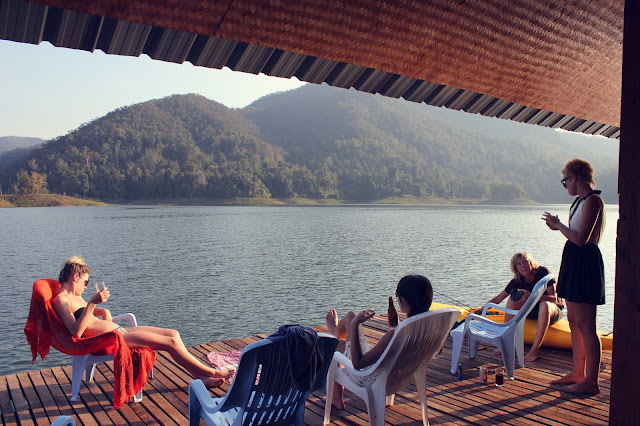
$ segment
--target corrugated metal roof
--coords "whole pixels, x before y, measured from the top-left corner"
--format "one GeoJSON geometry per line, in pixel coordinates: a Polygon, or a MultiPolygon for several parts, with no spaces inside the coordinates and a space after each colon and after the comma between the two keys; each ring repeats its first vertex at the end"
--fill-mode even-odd
{"type": "Polygon", "coordinates": [[[589,134],[595,134],[619,139],[619,127],[531,107],[475,92],[375,69],[254,44],[110,18],[18,0],[1,0],[0,5],[0,39],[35,44],[47,41],[56,46],[91,51],[98,49],[108,54],[138,56],[144,53],[156,60],[178,63],[190,62],[194,65],[219,69],[227,67],[235,71],[289,78],[294,76],[302,81],[358,90],[406,100],[494,117],[589,134]]]}

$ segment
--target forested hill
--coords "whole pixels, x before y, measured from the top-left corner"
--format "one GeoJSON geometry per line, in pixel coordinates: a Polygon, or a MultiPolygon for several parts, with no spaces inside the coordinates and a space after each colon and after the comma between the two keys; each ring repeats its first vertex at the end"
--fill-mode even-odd
{"type": "MultiPolygon", "coordinates": [[[[50,192],[108,199],[171,198],[200,197],[220,198],[286,195],[277,191],[282,179],[287,177],[293,182],[296,173],[302,172],[299,167],[283,162],[283,150],[261,140],[256,127],[238,112],[198,95],[177,95],[118,109],[90,123],[67,135],[48,142],[41,148],[33,151],[28,164],[17,164],[6,174],[10,177],[17,168],[27,168],[40,173],[46,173],[50,192]],[[274,190],[270,193],[266,185],[274,190]]],[[[292,188],[297,189],[294,181],[292,188]]]]}
{"type": "Polygon", "coordinates": [[[178,95],[121,108],[93,121],[62,137],[49,141],[26,157],[0,170],[0,181],[5,189],[14,185],[17,171],[22,169],[45,174],[50,192],[107,199],[170,198],[292,197],[329,198],[364,201],[403,195],[506,199],[524,196],[541,201],[567,202],[567,195],[559,183],[559,170],[566,161],[575,156],[584,156],[596,164],[598,186],[615,195],[616,159],[585,147],[585,152],[576,152],[576,145],[538,137],[509,139],[467,130],[444,117],[436,118],[440,111],[405,101],[324,86],[306,85],[298,89],[265,97],[241,110],[231,109],[198,95],[178,95]]]}
{"type": "Polygon", "coordinates": [[[344,193],[353,196],[368,189],[380,197],[399,193],[426,196],[477,198],[493,196],[497,198],[510,196],[522,190],[525,197],[548,202],[566,202],[566,192],[559,184],[559,171],[568,160],[575,157],[587,158],[596,168],[598,185],[611,200],[617,200],[617,141],[581,135],[413,103],[355,91],[314,85],[307,85],[293,91],[264,97],[243,110],[244,115],[260,127],[266,140],[283,147],[289,160],[313,169],[328,169],[336,172],[344,193]]]}

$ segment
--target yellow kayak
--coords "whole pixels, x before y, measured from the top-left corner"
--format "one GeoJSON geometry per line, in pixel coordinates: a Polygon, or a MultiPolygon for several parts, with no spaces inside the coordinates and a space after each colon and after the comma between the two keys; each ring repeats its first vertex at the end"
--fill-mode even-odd
{"type": "MultiPolygon", "coordinates": [[[[550,326],[542,342],[542,346],[564,349],[572,349],[569,324],[567,320],[561,320],[550,326]]],[[[532,344],[535,337],[537,324],[536,320],[526,319],[524,327],[524,342],[527,344],[532,344]]],[[[444,304],[433,302],[430,310],[434,310],[444,308],[455,308],[463,311],[458,320],[462,321],[466,318],[467,314],[475,311],[475,308],[468,308],[444,304]]],[[[601,341],[603,350],[612,350],[613,334],[599,330],[598,331],[601,341]]],[[[504,322],[504,314],[494,309],[490,309],[487,313],[487,317],[498,322],[504,322]]]]}

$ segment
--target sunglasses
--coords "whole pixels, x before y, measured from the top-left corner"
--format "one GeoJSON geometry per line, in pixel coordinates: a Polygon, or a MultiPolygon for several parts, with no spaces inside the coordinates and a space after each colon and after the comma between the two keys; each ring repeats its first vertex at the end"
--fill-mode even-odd
{"type": "Polygon", "coordinates": [[[84,284],[86,288],[87,287],[89,282],[89,279],[85,279],[87,280],[84,280],[84,284]]]}
{"type": "Polygon", "coordinates": [[[571,176],[568,176],[564,178],[560,181],[563,187],[566,188],[566,183],[568,179],[570,179],[571,176]]]}

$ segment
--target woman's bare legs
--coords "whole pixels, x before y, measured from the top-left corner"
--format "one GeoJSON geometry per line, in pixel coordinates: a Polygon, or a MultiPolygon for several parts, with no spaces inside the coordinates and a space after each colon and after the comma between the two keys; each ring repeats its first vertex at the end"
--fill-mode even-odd
{"type": "MultiPolygon", "coordinates": [[[[582,339],[582,362],[579,367],[582,374],[581,380],[576,380],[575,384],[565,387],[564,390],[568,392],[575,393],[597,394],[600,392],[598,380],[601,358],[601,343],[597,334],[596,323],[596,318],[597,306],[584,303],[575,303],[567,302],[575,312],[575,322],[582,339]]],[[[570,375],[576,372],[576,368],[574,364],[574,370],[570,375]]],[[[571,331],[573,336],[574,329],[572,325],[571,331]]],[[[578,374],[573,378],[579,378],[578,374]]]]}
{"type": "MultiPolygon", "coordinates": [[[[335,310],[331,309],[327,314],[325,318],[328,329],[330,333],[340,340],[337,350],[341,352],[345,351],[345,340],[347,337],[348,323],[349,325],[355,316],[354,312],[350,311],[341,319],[338,322],[338,316],[335,310]]],[[[344,387],[335,382],[334,387],[332,400],[331,402],[334,407],[338,409],[344,409],[345,405],[343,397],[344,387]]]]}
{"type": "Polygon", "coordinates": [[[550,325],[551,317],[553,309],[560,309],[554,304],[547,301],[541,301],[539,307],[538,313],[536,334],[531,348],[524,358],[525,362],[534,362],[539,356],[539,351],[543,340],[550,325]]]}
{"type": "Polygon", "coordinates": [[[145,326],[129,327],[122,335],[125,341],[130,348],[141,347],[148,347],[154,350],[160,350],[168,352],[173,359],[193,376],[198,379],[202,379],[207,387],[219,386],[227,379],[232,377],[236,370],[223,369],[219,370],[206,366],[188,352],[179,334],[176,330],[145,326]]]}
{"type": "Polygon", "coordinates": [[[566,301],[567,307],[567,319],[568,319],[571,331],[571,335],[573,358],[574,365],[571,372],[564,376],[551,382],[551,384],[568,384],[579,383],[585,380],[585,368],[586,362],[583,336],[578,324],[579,324],[577,303],[566,301]]]}

